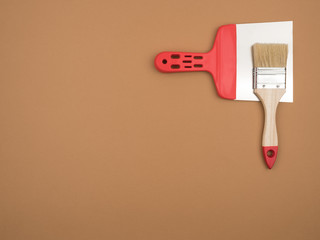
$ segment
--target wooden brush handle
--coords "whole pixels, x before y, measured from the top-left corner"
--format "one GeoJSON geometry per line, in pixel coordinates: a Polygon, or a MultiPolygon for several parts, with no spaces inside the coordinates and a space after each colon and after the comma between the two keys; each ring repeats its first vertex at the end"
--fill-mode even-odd
{"type": "Polygon", "coordinates": [[[278,149],[278,141],[276,123],[276,112],[278,104],[281,98],[284,94],[286,90],[284,89],[254,89],[254,93],[255,93],[262,103],[264,108],[265,118],[263,134],[262,139],[262,146],[264,158],[268,167],[271,169],[274,164],[276,160],[278,149]]]}

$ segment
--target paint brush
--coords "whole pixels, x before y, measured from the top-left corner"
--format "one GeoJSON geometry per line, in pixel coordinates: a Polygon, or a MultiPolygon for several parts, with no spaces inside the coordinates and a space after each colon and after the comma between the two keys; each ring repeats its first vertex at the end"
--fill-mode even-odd
{"type": "Polygon", "coordinates": [[[267,165],[271,169],[275,163],[278,151],[278,140],[276,124],[276,114],[278,103],[286,91],[286,69],[288,53],[288,44],[258,44],[253,45],[252,52],[253,50],[253,84],[254,92],[263,104],[264,110],[264,126],[262,140],[262,145],[263,155],[267,165]]]}

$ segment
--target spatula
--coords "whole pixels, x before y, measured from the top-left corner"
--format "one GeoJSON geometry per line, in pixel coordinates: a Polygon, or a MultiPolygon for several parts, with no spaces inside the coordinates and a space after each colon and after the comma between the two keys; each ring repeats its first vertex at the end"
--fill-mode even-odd
{"type": "Polygon", "coordinates": [[[280,102],[293,102],[293,61],[292,46],[293,42],[292,35],[292,21],[284,22],[255,23],[243,24],[232,24],[222,26],[218,29],[213,47],[209,52],[205,53],[179,52],[162,52],[157,55],[154,62],[156,67],[159,71],[169,73],[178,72],[207,71],[212,75],[219,96],[226,99],[239,100],[259,101],[253,91],[252,70],[253,68],[251,48],[253,44],[266,42],[269,43],[287,43],[289,51],[287,67],[286,92],[280,102]]]}

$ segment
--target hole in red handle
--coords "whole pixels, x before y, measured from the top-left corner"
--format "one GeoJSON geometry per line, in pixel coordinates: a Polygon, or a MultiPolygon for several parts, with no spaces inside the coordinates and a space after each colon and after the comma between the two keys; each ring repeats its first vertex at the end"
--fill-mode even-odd
{"type": "Polygon", "coordinates": [[[166,58],[165,60],[164,58],[162,61],[163,64],[166,64],[167,62],[166,58]]]}
{"type": "Polygon", "coordinates": [[[201,56],[194,56],[194,59],[203,59],[203,57],[201,56]]]}
{"type": "Polygon", "coordinates": [[[170,66],[172,67],[170,68],[175,69],[179,69],[180,67],[180,65],[176,64],[170,66]]]}
{"type": "Polygon", "coordinates": [[[275,153],[273,150],[269,150],[268,152],[267,150],[267,156],[271,158],[272,157],[276,154],[275,153]]]}
{"type": "Polygon", "coordinates": [[[201,64],[195,64],[194,67],[199,68],[203,67],[203,65],[201,64]]]}
{"type": "Polygon", "coordinates": [[[173,59],[179,59],[180,57],[180,55],[178,54],[172,54],[171,57],[173,59]]]}

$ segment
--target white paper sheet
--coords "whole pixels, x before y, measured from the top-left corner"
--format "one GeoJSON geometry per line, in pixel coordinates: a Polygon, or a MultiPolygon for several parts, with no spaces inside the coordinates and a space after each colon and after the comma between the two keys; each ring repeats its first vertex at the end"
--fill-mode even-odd
{"type": "Polygon", "coordinates": [[[237,77],[236,96],[236,100],[240,100],[259,101],[255,94],[253,92],[253,78],[252,71],[253,67],[252,50],[252,46],[256,43],[288,43],[287,73],[286,78],[286,92],[281,99],[281,102],[293,102],[293,21],[287,21],[285,22],[254,23],[248,24],[236,24],[237,36],[237,77]]]}

